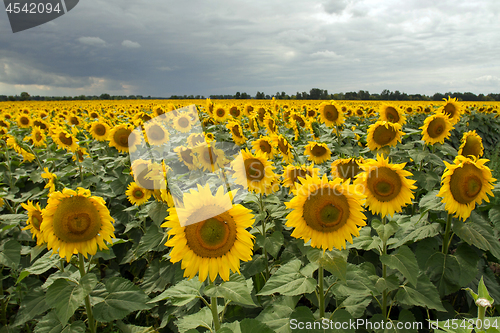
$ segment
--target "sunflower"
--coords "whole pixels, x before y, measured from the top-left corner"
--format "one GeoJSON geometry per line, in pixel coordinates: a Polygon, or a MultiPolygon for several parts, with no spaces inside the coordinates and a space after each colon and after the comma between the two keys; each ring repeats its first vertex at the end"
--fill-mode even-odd
{"type": "Polygon", "coordinates": [[[0,212],[2,210],[5,203],[4,199],[0,197],[0,212]]]}
{"type": "Polygon", "coordinates": [[[195,165],[200,169],[210,172],[214,172],[218,169],[223,168],[228,161],[225,156],[223,151],[220,149],[215,147],[211,142],[207,144],[198,146],[192,150],[197,154],[195,165]]]}
{"type": "Polygon", "coordinates": [[[299,184],[300,186],[299,177],[304,178],[309,175],[311,177],[317,177],[319,174],[319,168],[314,168],[314,163],[308,166],[302,165],[300,166],[288,165],[284,168],[283,173],[283,187],[294,187],[299,184]]]}
{"type": "Polygon", "coordinates": [[[188,147],[192,148],[197,146],[206,142],[206,138],[204,133],[202,132],[198,133],[192,133],[188,136],[186,140],[187,140],[188,147]]]}
{"type": "Polygon", "coordinates": [[[323,174],[323,178],[306,176],[306,179],[300,179],[301,183],[297,188],[294,196],[291,201],[285,203],[286,207],[293,210],[287,216],[286,226],[295,228],[291,235],[293,237],[303,239],[305,243],[311,240],[311,246],[330,250],[334,247],[338,249],[346,248],[346,241],[352,242],[352,236],[359,236],[359,228],[366,225],[362,204],[365,198],[363,194],[355,190],[354,186],[343,182],[338,178],[328,182],[327,176],[323,174]]]}
{"type": "Polygon", "coordinates": [[[27,226],[21,230],[28,230],[31,232],[33,240],[36,236],[36,241],[38,246],[43,244],[43,237],[40,228],[43,219],[42,215],[43,211],[40,207],[39,203],[37,203],[34,206],[32,201],[28,201],[27,204],[21,202],[21,206],[26,210],[27,210],[28,214],[27,226]]]}
{"type": "Polygon", "coordinates": [[[186,133],[190,131],[192,127],[191,121],[188,115],[184,114],[181,114],[173,119],[173,127],[178,131],[184,133],[186,133]]]}
{"type": "Polygon", "coordinates": [[[350,180],[354,181],[355,177],[362,171],[360,165],[364,163],[364,159],[361,157],[358,158],[340,158],[334,161],[331,165],[331,173],[334,178],[340,178],[345,181],[350,180]]]}
{"type": "Polygon", "coordinates": [[[17,123],[20,128],[27,128],[31,127],[32,123],[32,121],[29,115],[23,114],[19,114],[19,115],[17,118],[17,123]]]}
{"type": "Polygon", "coordinates": [[[497,180],[492,177],[491,170],[484,164],[490,160],[484,159],[477,159],[472,154],[470,158],[458,154],[453,164],[448,163],[444,161],[446,168],[442,176],[441,188],[437,196],[443,198],[441,202],[445,203],[445,208],[449,214],[455,214],[455,216],[465,220],[469,217],[476,204],[480,204],[484,200],[489,203],[487,195],[494,196],[491,190],[495,187],[491,184],[497,180]]]}
{"type": "Polygon", "coordinates": [[[283,161],[289,163],[293,160],[292,147],[288,141],[284,136],[280,134],[273,137],[273,142],[278,151],[282,156],[283,157],[283,161]]]}
{"type": "Polygon", "coordinates": [[[331,151],[325,143],[319,143],[312,141],[305,146],[305,155],[307,155],[309,160],[317,164],[320,164],[330,159],[331,155],[331,151]]]}
{"type": "Polygon", "coordinates": [[[264,193],[267,187],[271,186],[272,181],[275,177],[274,168],[271,161],[268,161],[266,157],[263,153],[256,152],[255,156],[246,149],[234,160],[231,163],[231,167],[235,172],[234,177],[236,178],[235,183],[241,185],[245,188],[247,188],[251,191],[258,193],[264,193]]]}
{"type": "Polygon", "coordinates": [[[97,121],[92,123],[90,128],[89,130],[92,137],[96,140],[101,141],[105,141],[110,131],[110,128],[108,124],[104,122],[97,121]]]}
{"type": "Polygon", "coordinates": [[[371,211],[375,214],[381,214],[383,218],[387,215],[391,216],[396,212],[401,212],[403,206],[410,204],[414,198],[412,191],[417,188],[414,184],[416,180],[411,180],[405,177],[412,176],[412,173],[403,169],[406,163],[398,164],[393,164],[389,163],[389,159],[384,159],[383,155],[377,154],[377,160],[366,160],[361,166],[362,171],[358,176],[354,182],[354,186],[363,188],[367,197],[366,204],[371,211]]]}
{"type": "Polygon", "coordinates": [[[30,153],[20,146],[16,140],[16,138],[10,135],[7,135],[6,143],[8,147],[9,147],[15,150],[18,154],[22,155],[23,159],[22,163],[25,161],[31,162],[35,159],[35,155],[30,153]]]}
{"type": "Polygon", "coordinates": [[[214,120],[220,123],[222,123],[226,121],[227,118],[228,120],[229,115],[227,111],[224,107],[220,106],[218,106],[214,108],[214,110],[212,116],[214,120]]]}
{"type": "Polygon", "coordinates": [[[82,253],[87,259],[87,254],[96,255],[98,244],[101,249],[108,249],[104,241],[111,243],[111,238],[115,238],[113,224],[114,220],[110,215],[104,200],[100,197],[91,196],[91,192],[83,188],[79,187],[76,191],[66,188],[61,192],[54,192],[49,195],[48,203],[42,214],[43,219],[40,228],[48,249],[52,249],[69,262],[73,253],[74,254],[82,253]]]}
{"type": "Polygon", "coordinates": [[[369,126],[367,133],[367,143],[370,150],[373,151],[381,148],[385,146],[395,146],[399,142],[401,142],[401,138],[404,134],[401,130],[401,125],[397,123],[393,123],[385,121],[377,121],[377,122],[369,126]]]}
{"type": "Polygon", "coordinates": [[[165,127],[163,126],[162,122],[156,122],[150,121],[146,123],[145,123],[144,127],[148,143],[151,145],[161,145],[168,142],[169,140],[169,133],[165,127]]]}
{"type": "Polygon", "coordinates": [[[235,121],[228,121],[227,125],[226,126],[230,131],[232,135],[233,141],[234,139],[235,144],[239,145],[243,145],[247,140],[248,139],[244,136],[242,128],[240,123],[235,121]]]}
{"type": "Polygon", "coordinates": [[[50,173],[47,167],[44,167],[44,171],[41,175],[42,178],[47,179],[48,179],[46,186],[43,188],[49,188],[49,193],[51,193],[55,191],[55,181],[57,178],[57,177],[54,173],[50,173]]]}
{"type": "Polygon", "coordinates": [[[443,98],[444,102],[445,100],[445,105],[438,109],[438,112],[442,112],[448,116],[452,125],[455,125],[460,119],[461,115],[463,112],[462,107],[457,100],[457,98],[455,98],[451,99],[448,95],[448,99],[443,98]]]}
{"type": "Polygon", "coordinates": [[[423,125],[420,129],[422,129],[422,140],[424,140],[426,144],[432,145],[436,143],[440,143],[443,144],[445,140],[449,138],[451,134],[451,130],[454,128],[449,119],[444,113],[438,113],[433,115],[426,118],[423,125]]]}
{"type": "Polygon", "coordinates": [[[256,151],[265,154],[266,158],[268,159],[272,159],[276,153],[276,150],[274,146],[273,147],[273,142],[271,138],[267,136],[264,136],[252,142],[252,148],[256,151]]]}
{"type": "Polygon", "coordinates": [[[28,138],[30,138],[34,146],[38,147],[42,147],[46,146],[45,139],[46,141],[46,136],[44,132],[39,128],[37,127],[33,127],[31,134],[28,138]]]}
{"type": "Polygon", "coordinates": [[[272,115],[266,114],[266,115],[263,122],[266,129],[269,135],[273,135],[277,132],[278,128],[276,124],[276,121],[272,115]]]}
{"type": "Polygon", "coordinates": [[[85,156],[89,157],[90,156],[86,149],[81,147],[75,151],[75,152],[72,157],[73,160],[76,161],[78,160],[81,164],[84,160],[85,156]]]}
{"type": "Polygon", "coordinates": [[[461,140],[461,145],[459,148],[458,154],[467,157],[471,155],[476,156],[474,157],[479,158],[483,155],[484,149],[482,142],[482,138],[477,134],[475,130],[465,132],[461,140]]]}
{"type": "Polygon", "coordinates": [[[194,157],[192,148],[190,148],[182,146],[177,146],[179,147],[174,148],[174,152],[176,152],[180,162],[182,162],[187,166],[189,170],[193,170],[196,169],[195,162],[196,162],[194,157]]]}
{"type": "Polygon", "coordinates": [[[53,139],[57,144],[60,149],[65,149],[74,152],[78,149],[78,140],[65,130],[61,128],[59,128],[53,133],[52,137],[53,139]]]}
{"type": "Polygon", "coordinates": [[[114,147],[120,152],[129,152],[129,150],[134,150],[136,146],[141,143],[141,138],[134,129],[132,125],[127,124],[123,124],[117,126],[111,130],[107,139],[110,141],[109,144],[110,147],[114,147]]]}
{"type": "Polygon", "coordinates": [[[318,112],[319,112],[321,121],[327,125],[327,126],[340,125],[344,122],[343,112],[335,102],[331,101],[332,102],[323,102],[320,106],[318,112]]]}
{"type": "Polygon", "coordinates": [[[250,261],[252,257],[253,241],[254,237],[246,229],[252,227],[254,221],[254,217],[250,210],[239,204],[231,205],[232,192],[224,193],[223,188],[219,187],[215,195],[212,194],[208,185],[204,187],[198,184],[198,191],[192,190],[183,196],[184,207],[170,208],[168,217],[162,227],[171,228],[168,232],[170,238],[164,245],[172,247],[170,254],[171,261],[174,263],[182,261],[181,267],[184,271],[184,277],[193,278],[198,273],[199,281],[205,281],[208,275],[213,282],[219,274],[224,281],[229,281],[230,271],[239,273],[240,261],[250,261]],[[187,220],[190,224],[186,225],[187,220]]]}
{"type": "Polygon", "coordinates": [[[143,204],[147,202],[151,196],[152,194],[150,190],[142,188],[143,187],[138,186],[136,182],[131,182],[128,186],[126,191],[125,194],[126,194],[129,201],[133,204],[138,206],[143,204]]]}
{"type": "Polygon", "coordinates": [[[153,112],[156,117],[163,115],[165,112],[165,110],[159,105],[158,105],[153,108],[153,112]]]}
{"type": "Polygon", "coordinates": [[[151,190],[155,189],[155,182],[148,177],[149,172],[151,171],[151,167],[154,163],[149,160],[137,159],[132,162],[130,174],[133,175],[134,179],[138,186],[142,187],[142,188],[151,190]]]}
{"type": "Polygon", "coordinates": [[[404,125],[406,121],[406,118],[403,112],[402,112],[397,108],[391,105],[387,104],[383,104],[380,106],[379,115],[379,119],[382,121],[387,121],[393,123],[397,123],[401,125],[404,125]]]}
{"type": "Polygon", "coordinates": [[[229,113],[235,118],[239,119],[240,118],[242,114],[238,107],[236,105],[232,105],[229,109],[229,113]]]}

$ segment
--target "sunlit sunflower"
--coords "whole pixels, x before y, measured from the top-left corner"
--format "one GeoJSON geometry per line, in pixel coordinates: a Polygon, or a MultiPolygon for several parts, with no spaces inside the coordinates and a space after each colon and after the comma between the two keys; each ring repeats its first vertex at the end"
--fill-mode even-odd
{"type": "Polygon", "coordinates": [[[75,152],[72,157],[73,160],[76,161],[78,160],[81,164],[84,160],[85,156],[89,157],[90,156],[86,149],[86,148],[79,147],[75,152]]]}
{"type": "Polygon", "coordinates": [[[269,135],[273,135],[277,132],[278,128],[276,124],[276,120],[271,116],[268,114],[267,114],[264,119],[264,125],[269,135]]]}
{"type": "Polygon", "coordinates": [[[19,114],[17,118],[17,123],[20,128],[28,128],[32,126],[32,122],[31,118],[27,115],[22,113],[23,114],[19,114]]]}
{"type": "Polygon", "coordinates": [[[127,197],[130,202],[131,203],[138,206],[143,204],[147,202],[151,196],[152,192],[139,186],[135,182],[131,182],[128,186],[126,192],[124,193],[128,196],[127,197]]]}
{"type": "Polygon", "coordinates": [[[229,113],[227,111],[224,107],[219,105],[219,106],[214,107],[214,110],[212,116],[214,120],[220,123],[221,123],[225,122],[228,118],[229,117],[229,113]]]}
{"type": "Polygon", "coordinates": [[[191,130],[192,126],[190,118],[187,114],[181,114],[173,119],[173,128],[180,132],[185,133],[189,132],[191,130]]]}
{"type": "Polygon", "coordinates": [[[215,137],[213,133],[209,132],[207,133],[205,133],[205,140],[208,144],[209,143],[213,141],[215,141],[215,137]]]}
{"type": "Polygon", "coordinates": [[[195,161],[196,162],[193,152],[192,148],[190,148],[182,146],[177,146],[179,147],[174,148],[174,152],[176,152],[180,162],[182,162],[187,166],[189,170],[193,170],[196,169],[195,161]]]}
{"type": "Polygon", "coordinates": [[[147,139],[149,144],[152,145],[161,145],[168,142],[169,140],[169,133],[165,127],[163,126],[162,122],[156,122],[150,121],[144,124],[144,126],[147,139]]]}
{"type": "Polygon", "coordinates": [[[27,226],[21,230],[29,230],[31,233],[34,240],[36,236],[36,241],[37,245],[42,245],[44,241],[43,242],[43,237],[40,228],[41,224],[43,220],[42,213],[43,212],[39,204],[33,205],[33,201],[28,201],[27,204],[21,202],[21,206],[26,210],[27,210],[28,214],[27,226]]]}
{"type": "Polygon", "coordinates": [[[240,123],[235,121],[228,121],[227,125],[226,126],[230,131],[232,135],[233,141],[234,139],[235,144],[239,145],[243,145],[247,140],[248,139],[244,136],[242,128],[240,123]]]}
{"type": "Polygon", "coordinates": [[[5,205],[5,203],[4,199],[0,197],[0,212],[2,210],[4,205],[5,205]]]}
{"type": "Polygon", "coordinates": [[[343,113],[341,109],[335,102],[331,101],[332,102],[325,102],[321,103],[318,111],[320,116],[321,121],[328,126],[340,125],[344,122],[344,118],[343,113]]]}
{"type": "Polygon", "coordinates": [[[49,126],[48,122],[39,118],[35,118],[34,120],[33,118],[33,126],[36,127],[37,127],[43,131],[47,131],[49,127],[49,126]]]}
{"type": "Polygon", "coordinates": [[[239,108],[235,105],[232,105],[229,109],[229,113],[235,118],[239,119],[241,117],[242,113],[239,108]]]}
{"type": "Polygon", "coordinates": [[[250,210],[241,205],[231,205],[232,192],[224,193],[221,186],[213,196],[208,185],[204,187],[198,184],[198,191],[193,190],[189,193],[185,193],[183,197],[184,207],[170,208],[168,217],[162,227],[171,228],[168,232],[170,238],[165,245],[172,247],[170,254],[171,262],[177,262],[182,261],[181,267],[184,271],[184,277],[192,278],[198,275],[200,281],[205,281],[208,275],[213,282],[219,274],[224,281],[229,281],[230,271],[239,273],[240,261],[250,261],[252,257],[253,241],[254,237],[246,229],[252,227],[254,221],[254,217],[250,210]],[[185,226],[181,225],[181,221],[201,221],[185,226]]]}
{"type": "Polygon", "coordinates": [[[400,109],[388,104],[383,104],[380,106],[379,115],[379,119],[382,121],[387,121],[393,123],[397,123],[401,125],[404,125],[406,121],[406,116],[405,118],[404,112],[401,112],[400,109]]]}
{"type": "Polygon", "coordinates": [[[416,180],[411,180],[405,177],[412,176],[412,173],[403,169],[406,163],[396,164],[389,163],[389,158],[385,159],[383,156],[378,154],[376,160],[373,159],[367,160],[361,166],[362,171],[355,180],[354,184],[358,190],[363,189],[366,196],[367,196],[366,205],[374,214],[381,214],[382,218],[388,215],[392,216],[396,212],[401,212],[403,207],[411,203],[414,198],[412,191],[417,188],[414,184],[416,180]]]}
{"type": "Polygon", "coordinates": [[[205,143],[206,139],[205,135],[202,131],[201,133],[192,133],[188,136],[186,140],[188,145],[188,147],[192,148],[205,143]]]}
{"type": "Polygon", "coordinates": [[[330,159],[331,155],[331,152],[327,145],[328,144],[311,141],[305,147],[305,155],[307,155],[309,160],[317,164],[320,164],[330,159]]]}
{"type": "Polygon", "coordinates": [[[267,159],[272,159],[276,153],[276,150],[274,146],[273,147],[273,142],[271,138],[267,136],[264,136],[252,142],[252,148],[258,152],[264,153],[267,159]]]}
{"type": "Polygon", "coordinates": [[[442,112],[448,116],[452,125],[455,125],[460,119],[461,115],[463,111],[461,104],[457,101],[457,98],[450,98],[448,95],[448,99],[444,98],[443,100],[445,101],[445,105],[438,109],[438,112],[442,112]]]}
{"type": "Polygon", "coordinates": [[[109,125],[104,122],[102,122],[96,121],[98,122],[93,122],[90,128],[90,133],[92,137],[96,140],[101,141],[105,141],[107,138],[110,131],[110,129],[109,125]]]}
{"type": "Polygon", "coordinates": [[[224,151],[220,149],[215,147],[213,143],[206,143],[208,144],[198,146],[198,147],[192,149],[196,154],[195,166],[196,164],[197,168],[202,169],[209,172],[214,172],[220,168],[225,167],[223,166],[229,162],[225,156],[224,151]]]}
{"type": "Polygon", "coordinates": [[[241,155],[231,162],[231,166],[234,171],[235,183],[247,188],[251,191],[258,193],[264,193],[267,187],[271,186],[272,181],[275,177],[274,168],[271,161],[268,160],[263,153],[257,152],[253,154],[246,149],[241,151],[241,155]]]}
{"type": "Polygon", "coordinates": [[[302,165],[300,166],[288,165],[284,168],[283,173],[283,187],[289,187],[293,188],[299,184],[300,186],[299,177],[304,178],[308,175],[313,178],[319,176],[319,172],[320,172],[319,168],[314,168],[314,163],[308,166],[302,165]]]}
{"type": "Polygon", "coordinates": [[[461,140],[461,145],[459,148],[458,154],[467,157],[471,155],[476,156],[474,157],[479,158],[483,155],[484,149],[482,142],[482,138],[477,134],[475,130],[465,132],[461,140]]]}
{"type": "Polygon", "coordinates": [[[38,147],[42,147],[46,146],[46,141],[45,143],[46,137],[46,136],[44,132],[39,128],[37,127],[33,127],[31,134],[29,137],[31,140],[34,146],[38,147]]]}
{"type": "Polygon", "coordinates": [[[65,149],[74,152],[78,149],[78,140],[72,134],[61,128],[60,128],[56,130],[52,136],[52,138],[57,144],[60,149],[65,149]]]}
{"type": "Polygon", "coordinates": [[[273,137],[273,141],[274,145],[283,158],[283,161],[289,163],[293,160],[292,146],[290,144],[284,136],[280,134],[273,137]]]}
{"type": "Polygon", "coordinates": [[[153,114],[157,117],[162,115],[166,112],[165,111],[160,105],[158,105],[153,108],[153,114]]]}
{"type": "Polygon", "coordinates": [[[455,158],[453,165],[445,161],[446,168],[442,176],[441,188],[437,196],[443,198],[442,200],[445,204],[445,208],[449,214],[455,214],[455,216],[465,220],[469,217],[476,204],[480,205],[483,200],[489,202],[487,195],[494,196],[491,190],[495,187],[492,183],[496,181],[492,176],[491,170],[484,164],[490,160],[484,159],[477,159],[473,156],[470,158],[460,155],[455,158]]]}
{"type": "Polygon", "coordinates": [[[305,243],[311,240],[311,246],[330,250],[334,247],[338,249],[346,248],[346,241],[352,244],[352,236],[359,236],[359,228],[366,225],[362,206],[365,196],[356,190],[354,186],[343,182],[338,178],[328,182],[327,176],[323,174],[323,178],[307,176],[296,189],[295,195],[290,202],[285,203],[286,207],[293,210],[287,216],[286,226],[295,228],[291,235],[293,237],[303,239],[305,243]]]}
{"type": "Polygon", "coordinates": [[[127,124],[123,124],[115,127],[111,130],[108,136],[107,140],[109,140],[109,146],[114,147],[120,152],[129,152],[129,150],[134,150],[136,146],[141,143],[141,138],[134,129],[132,125],[127,124]]]}
{"type": "Polygon", "coordinates": [[[26,162],[24,161],[31,162],[35,159],[35,155],[31,153],[30,153],[20,146],[17,141],[16,138],[10,135],[6,135],[7,139],[6,138],[6,143],[8,147],[14,149],[18,154],[22,155],[23,159],[22,163],[26,162]]]}
{"type": "Polygon", "coordinates": [[[44,240],[47,244],[48,250],[52,249],[69,262],[73,253],[74,254],[82,253],[87,259],[88,254],[95,255],[99,246],[102,249],[108,249],[104,241],[111,243],[111,238],[115,238],[113,225],[114,220],[110,215],[104,200],[100,197],[91,196],[91,191],[79,187],[76,191],[66,188],[61,192],[54,192],[50,194],[47,205],[42,214],[43,220],[40,227],[44,240]]]}
{"type": "Polygon", "coordinates": [[[422,138],[427,144],[432,145],[436,143],[440,143],[443,144],[445,140],[449,138],[454,127],[451,123],[449,118],[445,114],[441,113],[438,113],[433,115],[426,118],[423,125],[420,129],[422,129],[422,138]]]}
{"type": "Polygon", "coordinates": [[[364,159],[361,157],[357,158],[340,158],[334,161],[331,165],[331,173],[334,178],[340,178],[344,180],[344,181],[349,180],[354,181],[355,177],[362,171],[360,165],[364,163],[364,159]]]}
{"type": "Polygon", "coordinates": [[[396,146],[397,142],[401,142],[402,135],[404,135],[401,129],[401,125],[397,123],[393,123],[385,121],[377,121],[377,122],[369,126],[367,133],[367,142],[369,149],[373,151],[381,148],[387,146],[396,146]]]}
{"type": "Polygon", "coordinates": [[[148,177],[151,170],[151,166],[156,163],[150,161],[150,160],[137,159],[132,162],[130,174],[134,176],[134,181],[142,188],[151,190],[155,189],[155,182],[148,177]]]}

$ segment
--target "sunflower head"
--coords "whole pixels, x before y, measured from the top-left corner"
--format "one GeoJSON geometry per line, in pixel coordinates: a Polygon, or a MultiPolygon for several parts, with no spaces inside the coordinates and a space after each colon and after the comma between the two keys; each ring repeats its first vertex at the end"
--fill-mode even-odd
{"type": "Polygon", "coordinates": [[[101,141],[105,141],[110,131],[110,128],[108,124],[104,122],[97,121],[92,123],[90,129],[90,133],[92,137],[96,140],[101,141]]]}
{"type": "Polygon", "coordinates": [[[162,145],[163,143],[167,143],[169,140],[169,133],[161,121],[159,122],[150,121],[146,123],[145,124],[145,131],[148,143],[152,145],[162,145]]]}
{"type": "Polygon", "coordinates": [[[377,122],[369,126],[367,133],[367,142],[369,149],[373,151],[381,148],[385,146],[396,146],[397,142],[401,142],[402,135],[404,135],[401,129],[401,125],[397,123],[393,123],[385,121],[377,121],[377,122]]]}
{"type": "Polygon", "coordinates": [[[309,160],[317,164],[320,164],[330,159],[331,155],[331,151],[325,143],[320,143],[312,141],[305,146],[305,153],[308,157],[309,160]]]}
{"type": "Polygon", "coordinates": [[[386,104],[381,104],[379,112],[380,116],[379,116],[381,121],[387,121],[393,123],[397,123],[401,125],[404,125],[406,121],[406,118],[403,112],[402,113],[399,109],[392,105],[386,104]]]}
{"type": "Polygon", "coordinates": [[[191,120],[187,114],[181,114],[179,115],[173,119],[173,128],[182,133],[186,133],[190,131],[192,127],[192,125],[191,120]]]}
{"type": "Polygon", "coordinates": [[[448,95],[448,99],[443,99],[445,102],[444,106],[443,106],[437,111],[442,112],[448,116],[452,125],[456,124],[460,119],[462,112],[463,114],[462,106],[457,100],[457,98],[450,98],[448,95]]]}
{"type": "Polygon", "coordinates": [[[117,126],[110,131],[108,138],[110,141],[109,146],[114,147],[121,152],[128,152],[135,149],[137,145],[141,144],[141,138],[137,131],[133,131],[133,126],[128,124],[123,124],[117,126]]]}
{"type": "Polygon", "coordinates": [[[271,159],[273,158],[276,152],[276,150],[270,137],[265,136],[258,139],[252,142],[252,145],[253,149],[266,155],[266,158],[271,159]]]}
{"type": "Polygon", "coordinates": [[[477,158],[479,158],[483,155],[484,149],[482,142],[482,138],[477,134],[475,130],[465,132],[461,140],[461,145],[459,149],[458,154],[467,157],[471,155],[477,158]]]}
{"type": "Polygon", "coordinates": [[[128,186],[126,191],[125,194],[126,194],[129,201],[133,204],[138,206],[143,204],[147,202],[151,196],[151,191],[147,189],[145,189],[141,187],[134,182],[131,182],[128,186]]]}
{"type": "Polygon", "coordinates": [[[354,180],[357,175],[362,171],[360,165],[364,163],[364,159],[361,157],[359,158],[341,158],[334,161],[331,165],[331,170],[333,178],[340,178],[345,181],[350,180],[354,180]]]}
{"type": "Polygon", "coordinates": [[[431,116],[429,116],[425,119],[424,124],[420,129],[422,129],[422,138],[427,144],[432,145],[436,143],[440,143],[443,144],[445,140],[450,137],[453,127],[448,116],[442,113],[438,113],[431,116]]]}
{"type": "Polygon", "coordinates": [[[39,202],[34,205],[32,201],[28,201],[27,204],[23,203],[20,205],[27,211],[28,215],[27,226],[22,230],[28,230],[31,232],[33,240],[36,236],[37,245],[43,245],[43,239],[40,228],[43,220],[43,211],[40,207],[39,202]]]}
{"type": "Polygon", "coordinates": [[[319,168],[314,168],[314,164],[307,166],[304,165],[300,166],[287,165],[284,169],[283,174],[283,187],[295,187],[296,185],[300,185],[300,178],[304,178],[304,180],[307,176],[314,177],[319,176],[319,168]]]}
{"type": "Polygon", "coordinates": [[[228,121],[227,125],[226,126],[230,131],[235,144],[239,145],[243,145],[247,140],[248,139],[244,136],[242,127],[240,122],[235,121],[228,121]]]}
{"type": "Polygon", "coordinates": [[[285,162],[286,162],[290,163],[293,158],[292,147],[288,141],[282,134],[274,136],[273,141],[274,144],[278,152],[282,155],[284,163],[285,162]]]}
{"type": "Polygon", "coordinates": [[[274,168],[272,164],[263,153],[257,152],[253,154],[246,149],[239,154],[237,158],[231,162],[231,166],[235,173],[236,183],[257,193],[264,193],[271,184],[275,177],[274,168]]]}
{"type": "Polygon", "coordinates": [[[320,106],[318,111],[320,115],[321,121],[328,126],[339,125],[345,121],[343,116],[345,111],[342,110],[335,102],[331,101],[332,102],[323,102],[320,106]]]}

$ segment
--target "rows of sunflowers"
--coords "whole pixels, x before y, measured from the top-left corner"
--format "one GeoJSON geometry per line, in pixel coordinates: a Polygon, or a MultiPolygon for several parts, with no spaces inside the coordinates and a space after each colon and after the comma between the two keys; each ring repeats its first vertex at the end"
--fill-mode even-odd
{"type": "Polygon", "coordinates": [[[499,157],[499,103],[465,103],[450,98],[440,102],[249,100],[168,100],[40,102],[0,103],[0,332],[250,332],[257,329],[263,332],[499,332],[500,204],[495,176],[499,157]]]}

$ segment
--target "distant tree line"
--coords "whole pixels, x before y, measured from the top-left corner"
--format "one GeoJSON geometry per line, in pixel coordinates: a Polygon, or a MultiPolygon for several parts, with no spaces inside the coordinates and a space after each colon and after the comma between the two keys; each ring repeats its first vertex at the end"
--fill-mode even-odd
{"type": "MultiPolygon", "coordinates": [[[[467,92],[463,93],[459,92],[436,93],[430,96],[419,94],[407,94],[397,90],[393,92],[386,89],[379,94],[372,94],[368,91],[360,90],[357,92],[347,92],[329,94],[327,90],[317,88],[313,88],[308,92],[297,92],[293,95],[289,95],[284,92],[278,92],[272,96],[263,92],[257,91],[256,95],[252,96],[245,92],[238,92],[234,95],[229,94],[221,95],[210,95],[210,99],[269,99],[273,98],[283,100],[376,100],[399,101],[440,101],[444,98],[450,97],[455,98],[461,101],[500,101],[500,93],[478,94],[467,92]]],[[[156,97],[137,95],[120,95],[114,96],[104,93],[99,96],[96,95],[92,96],[81,95],[72,97],[68,96],[59,97],[57,96],[30,96],[27,92],[23,92],[19,95],[0,95],[0,101],[25,101],[29,100],[36,101],[89,100],[118,100],[141,99],[204,99],[205,97],[201,95],[173,95],[168,98],[164,97],[156,97]]]]}

